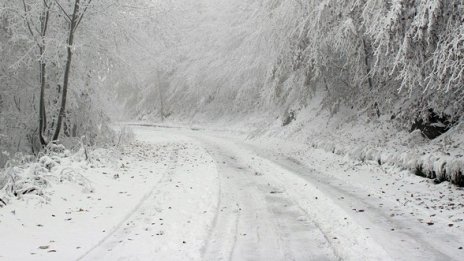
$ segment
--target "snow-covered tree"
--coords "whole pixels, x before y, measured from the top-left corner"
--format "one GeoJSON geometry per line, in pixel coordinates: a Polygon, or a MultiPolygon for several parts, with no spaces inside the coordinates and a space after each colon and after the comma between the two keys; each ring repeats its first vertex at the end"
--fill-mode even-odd
{"type": "MultiPolygon", "coordinates": [[[[162,37],[156,31],[146,32],[147,25],[157,23],[153,20],[164,11],[151,1],[92,1],[86,0],[64,1],[38,1],[3,1],[0,6],[0,55],[1,107],[0,116],[2,137],[0,147],[3,152],[30,151],[37,152],[40,148],[40,143],[44,144],[57,139],[63,140],[74,137],[89,136],[95,141],[96,137],[108,135],[108,129],[102,126],[109,120],[103,111],[102,101],[108,99],[107,94],[113,79],[122,75],[131,76],[127,72],[127,68],[137,63],[136,57],[147,57],[132,46],[142,37],[162,37]]],[[[151,46],[145,42],[148,51],[151,46]]]]}

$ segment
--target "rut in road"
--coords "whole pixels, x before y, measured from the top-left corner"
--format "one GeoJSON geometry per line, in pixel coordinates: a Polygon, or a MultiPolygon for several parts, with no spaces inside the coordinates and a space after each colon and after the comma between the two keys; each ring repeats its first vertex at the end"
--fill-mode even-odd
{"type": "Polygon", "coordinates": [[[167,170],[155,185],[154,183],[152,188],[135,206],[132,210],[130,210],[123,220],[122,220],[103,238],[95,245],[76,260],[93,260],[102,259],[105,252],[100,250],[112,251],[110,250],[119,244],[119,240],[127,233],[127,228],[125,228],[125,225],[130,223],[130,221],[139,218],[140,213],[143,213],[143,209],[148,207],[146,205],[151,203],[158,194],[157,191],[160,183],[167,182],[173,171],[178,161],[179,147],[174,147],[170,154],[169,160],[169,164],[167,170]]]}
{"type": "Polygon", "coordinates": [[[216,217],[210,235],[203,250],[203,260],[338,260],[324,234],[319,229],[295,203],[281,190],[266,179],[266,175],[259,173],[250,166],[240,160],[240,156],[231,151],[216,146],[205,141],[208,146],[209,152],[216,161],[220,179],[220,196],[216,217]]]}

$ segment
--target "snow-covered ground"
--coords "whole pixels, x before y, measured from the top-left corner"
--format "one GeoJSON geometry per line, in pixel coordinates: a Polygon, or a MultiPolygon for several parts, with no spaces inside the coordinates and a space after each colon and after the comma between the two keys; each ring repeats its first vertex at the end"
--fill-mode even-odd
{"type": "Polygon", "coordinates": [[[133,126],[137,141],[124,146],[121,151],[103,150],[90,152],[89,160],[72,156],[66,157],[50,169],[50,185],[45,188],[43,196],[24,195],[19,199],[12,199],[0,212],[0,260],[340,260],[460,260],[464,250],[464,191],[445,182],[438,185],[390,165],[381,165],[367,161],[363,163],[302,144],[293,143],[287,140],[265,138],[246,140],[241,135],[224,132],[194,129],[133,126]]]}

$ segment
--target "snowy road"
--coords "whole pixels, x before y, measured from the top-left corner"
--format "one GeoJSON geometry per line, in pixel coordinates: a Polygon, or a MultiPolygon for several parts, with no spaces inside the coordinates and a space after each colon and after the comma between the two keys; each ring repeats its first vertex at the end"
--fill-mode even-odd
{"type": "MultiPolygon", "coordinates": [[[[126,159],[121,155],[122,171],[116,180],[94,174],[105,173],[109,170],[95,170],[86,174],[96,188],[94,194],[84,199],[79,194],[67,196],[65,205],[51,204],[41,209],[40,219],[28,218],[26,208],[15,207],[13,219],[0,224],[0,232],[20,231],[8,240],[0,240],[0,246],[32,236],[12,250],[0,252],[0,260],[268,260],[460,260],[464,238],[460,224],[449,226],[449,220],[439,220],[454,213],[448,212],[440,216],[421,206],[437,201],[429,194],[419,192],[425,190],[423,180],[413,176],[394,178],[375,165],[357,166],[352,162],[323,153],[298,158],[281,147],[273,147],[268,144],[246,143],[240,138],[222,133],[186,129],[133,126],[136,138],[146,146],[126,152],[133,158],[126,159]],[[68,218],[63,221],[51,218],[48,212],[59,213],[64,211],[68,218]],[[399,198],[412,196],[430,199],[404,203],[399,198]],[[49,242],[51,251],[36,250],[42,242],[49,242]],[[434,225],[421,221],[424,215],[434,217],[434,225]],[[73,203],[83,208],[76,212],[68,210],[73,203]],[[18,222],[22,228],[14,228],[18,222]]],[[[55,202],[70,193],[61,193],[57,190],[55,202]]],[[[438,193],[442,194],[446,191],[445,187],[438,187],[438,193]]],[[[449,193],[462,193],[452,187],[449,193]]],[[[459,205],[462,201],[456,200],[453,204],[459,205]]],[[[454,219],[461,217],[455,213],[454,219]]]]}
{"type": "MultiPolygon", "coordinates": [[[[325,176],[293,159],[288,158],[271,150],[246,145],[237,140],[216,136],[199,131],[139,127],[136,132],[141,140],[150,136],[161,137],[185,142],[210,158],[217,178],[215,182],[216,189],[209,187],[208,191],[216,193],[214,210],[209,225],[206,218],[202,226],[195,229],[206,231],[205,238],[197,237],[198,245],[180,251],[186,251],[183,255],[170,255],[168,251],[179,252],[175,249],[168,249],[161,257],[181,260],[186,257],[193,259],[208,260],[397,260],[458,260],[459,251],[433,244],[424,238],[433,236],[433,231],[418,226],[407,219],[393,220],[387,212],[376,206],[385,204],[380,199],[366,198],[364,192],[331,176],[325,176]],[[359,210],[353,211],[353,205],[357,206],[359,210]],[[338,199],[344,199],[342,204],[338,199]]],[[[200,179],[200,184],[193,182],[194,186],[208,187],[207,183],[200,179]]],[[[184,203],[178,200],[176,208],[183,208],[184,203]]],[[[111,257],[117,257],[119,252],[113,249],[111,257]]],[[[462,240],[451,235],[447,240],[462,240]]],[[[142,242],[135,242],[134,246],[147,245],[142,242]]],[[[106,254],[107,248],[96,250],[106,254]]],[[[122,252],[127,253],[131,250],[124,247],[122,252]]],[[[177,229],[174,234],[187,232],[177,229]]],[[[124,241],[124,237],[118,237],[116,241],[124,241]]],[[[141,256],[136,259],[145,259],[149,256],[141,256]]],[[[195,169],[191,169],[191,173],[199,173],[195,169]]],[[[154,260],[158,253],[153,252],[154,260]]],[[[99,259],[94,256],[88,260],[99,259]]],[[[436,241],[441,240],[438,234],[436,241]]],[[[194,203],[200,199],[192,199],[194,203]]]]}
{"type": "Polygon", "coordinates": [[[212,229],[203,252],[203,260],[332,260],[336,258],[325,236],[306,214],[287,194],[280,183],[268,175],[261,172],[260,167],[256,166],[260,161],[257,156],[236,148],[222,140],[197,138],[214,158],[218,169],[220,180],[219,202],[212,229]]]}
{"type": "MultiPolygon", "coordinates": [[[[150,143],[150,136],[167,139],[184,144],[184,150],[189,151],[189,147],[193,147],[200,156],[207,161],[197,164],[187,164],[195,155],[184,152],[175,151],[170,159],[170,170],[138,204],[122,222],[106,237],[82,256],[80,260],[148,260],[184,260],[188,259],[209,260],[336,260],[337,258],[325,236],[309,217],[285,192],[277,181],[266,175],[262,174],[254,164],[259,164],[258,158],[250,157],[247,151],[237,150],[235,146],[220,139],[206,138],[178,132],[174,134],[170,131],[162,133],[158,130],[143,129],[135,129],[139,139],[150,143]],[[215,194],[211,197],[215,202],[209,206],[204,205],[202,209],[214,206],[210,211],[211,215],[199,216],[191,207],[193,213],[175,211],[185,209],[187,198],[177,195],[180,199],[176,200],[172,188],[162,188],[171,184],[174,177],[188,187],[198,187],[215,194]],[[163,216],[164,228],[157,233],[165,238],[161,244],[169,246],[172,241],[182,244],[174,244],[164,249],[157,249],[156,244],[150,237],[143,237],[135,232],[151,226],[154,219],[145,215],[151,209],[163,209],[162,205],[168,204],[174,213],[163,216]],[[190,181],[179,176],[188,171],[198,178],[190,181]],[[189,228],[181,228],[178,224],[185,224],[189,219],[198,224],[189,228]],[[198,232],[197,237],[188,237],[189,231],[183,230],[193,228],[198,232]],[[209,180],[216,188],[208,187],[208,177],[204,176],[210,176],[209,180]],[[140,251],[140,249],[152,249],[152,251],[140,251]],[[212,174],[215,178],[203,173],[212,174]],[[176,239],[180,235],[186,237],[176,239]]],[[[205,197],[200,194],[189,195],[190,206],[198,206],[205,197]]]]}

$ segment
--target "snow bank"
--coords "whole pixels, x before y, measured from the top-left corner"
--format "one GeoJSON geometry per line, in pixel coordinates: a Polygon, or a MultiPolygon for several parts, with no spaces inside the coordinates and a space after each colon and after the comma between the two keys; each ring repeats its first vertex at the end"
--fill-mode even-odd
{"type": "Polygon", "coordinates": [[[82,145],[81,149],[73,153],[62,145],[50,144],[39,156],[35,157],[28,155],[18,155],[14,158],[9,160],[5,168],[0,171],[0,206],[6,205],[15,198],[20,199],[26,196],[38,197],[41,200],[47,202],[52,192],[53,183],[63,183],[68,182],[80,187],[83,193],[89,193],[93,191],[92,185],[81,173],[90,167],[93,168],[97,165],[108,164],[118,151],[111,149],[94,149],[90,150],[82,145]]]}
{"type": "Polygon", "coordinates": [[[268,131],[264,135],[290,138],[300,141],[305,140],[308,146],[325,150],[340,155],[364,162],[370,162],[381,165],[393,165],[412,172],[417,175],[432,179],[437,183],[448,181],[459,186],[464,186],[464,124],[460,124],[436,139],[430,140],[423,137],[419,131],[408,132],[401,126],[384,115],[377,120],[372,120],[366,115],[348,110],[332,115],[320,113],[310,108],[306,108],[300,111],[296,121],[287,127],[278,126],[279,120],[271,124],[268,131]]]}

